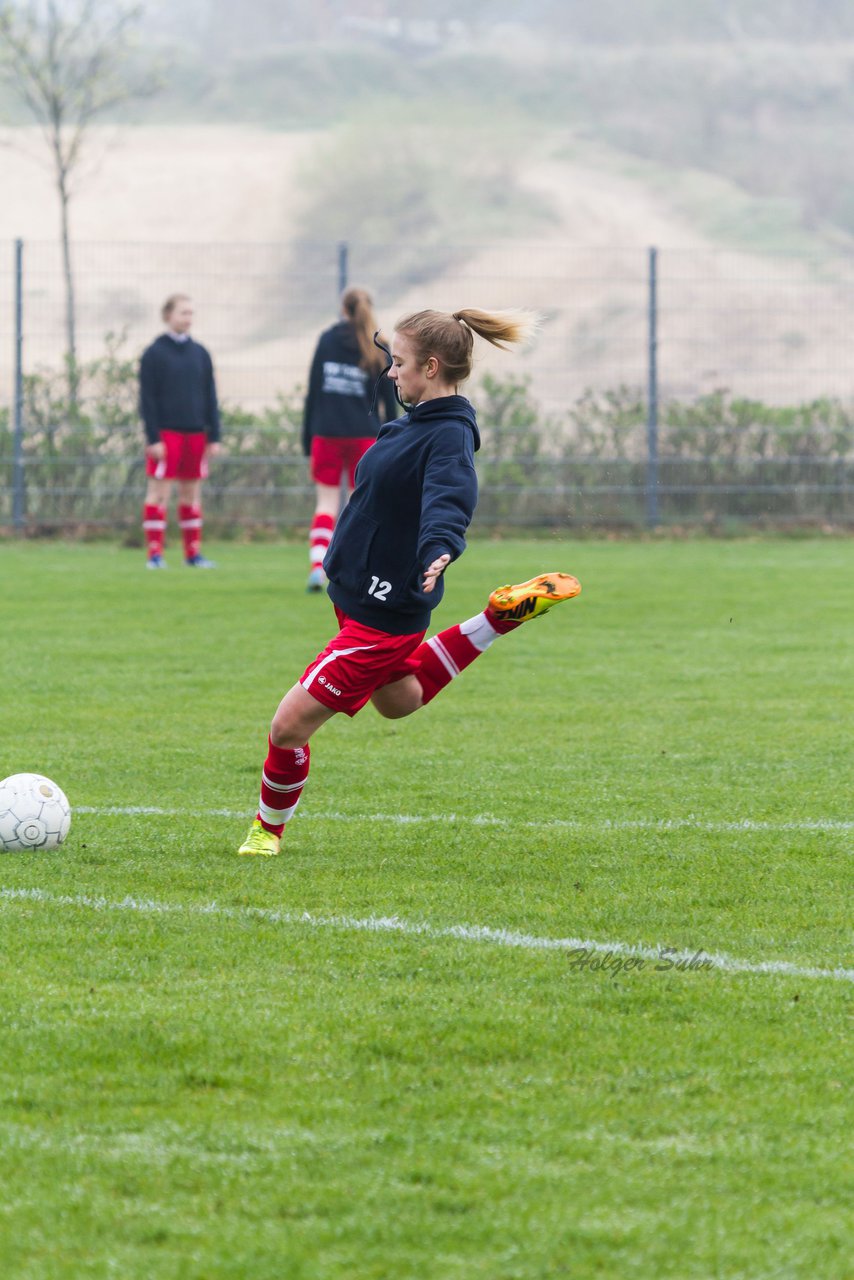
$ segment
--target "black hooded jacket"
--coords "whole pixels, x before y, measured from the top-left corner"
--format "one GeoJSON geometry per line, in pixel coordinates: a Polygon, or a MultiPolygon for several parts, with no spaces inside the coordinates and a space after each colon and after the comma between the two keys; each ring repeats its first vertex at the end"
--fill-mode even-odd
{"type": "Polygon", "coordinates": [[[430,594],[421,589],[423,571],[442,553],[456,560],[465,548],[465,533],[475,510],[478,489],[473,455],[481,443],[473,405],[460,395],[424,401],[404,416],[380,428],[377,439],[358,463],[355,489],[338,522],[324,561],[330,599],[346,614],[358,622],[392,634],[408,634],[427,629],[431,611],[442,599],[445,584],[440,576],[430,594]]]}
{"type": "MultiPolygon", "coordinates": [[[[361,368],[359,348],[353,326],[343,319],[320,335],[310,370],[308,389],[304,406],[302,443],[306,457],[310,454],[312,437],[375,438],[380,425],[380,416],[370,410],[375,377],[361,368]]],[[[383,378],[379,396],[380,413],[383,421],[394,418],[398,411],[392,384],[383,378]]]]}
{"type": "Polygon", "coordinates": [[[205,347],[189,338],[179,343],[164,332],[143,353],[140,364],[140,411],[148,444],[160,442],[162,429],[186,433],[205,432],[210,442],[218,442],[220,438],[220,418],[211,357],[205,347]]]}

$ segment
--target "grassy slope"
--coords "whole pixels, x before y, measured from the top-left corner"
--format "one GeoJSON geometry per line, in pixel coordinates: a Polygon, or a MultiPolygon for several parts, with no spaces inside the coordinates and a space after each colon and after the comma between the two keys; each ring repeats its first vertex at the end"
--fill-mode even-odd
{"type": "MultiPolygon", "coordinates": [[[[498,54],[493,45],[419,56],[387,46],[356,43],[296,44],[210,57],[192,46],[159,52],[167,67],[161,94],[120,108],[115,118],[122,123],[245,123],[279,129],[329,129],[349,125],[325,164],[347,164],[358,129],[364,134],[359,153],[364,171],[377,151],[387,154],[386,168],[364,176],[391,199],[402,161],[417,162],[423,150],[398,136],[400,116],[415,113],[428,127],[451,111],[461,129],[455,145],[443,140],[444,175],[422,162],[417,175],[439,199],[449,196],[448,179],[464,181],[472,157],[491,156],[507,135],[527,124],[529,149],[549,136],[606,145],[658,168],[677,186],[678,203],[696,212],[699,226],[750,247],[769,236],[783,251],[815,249],[813,238],[847,239],[854,231],[854,185],[846,175],[851,145],[853,45],[786,40],[781,27],[774,41],[748,38],[708,40],[703,27],[696,43],[638,42],[624,29],[621,44],[554,42],[536,56],[516,56],[511,44],[498,54]],[[495,121],[494,138],[473,139],[467,125],[480,114],[495,121]]],[[[19,125],[29,118],[8,84],[0,83],[0,121],[19,125]]],[[[525,193],[513,190],[511,163],[506,184],[517,223],[525,215],[525,193]]],[[[317,171],[315,215],[325,213],[323,174],[317,171]]],[[[501,200],[483,200],[471,193],[480,216],[488,216],[501,200]]],[[[544,210],[530,208],[526,234],[535,235],[544,210]]]]}
{"type": "Polygon", "coordinates": [[[850,819],[851,601],[849,545],[845,541],[580,544],[569,557],[552,543],[476,543],[450,577],[443,624],[480,608],[485,587],[559,561],[583,578],[584,596],[545,622],[506,639],[432,707],[409,723],[381,722],[369,711],[318,736],[309,791],[282,861],[258,865],[232,856],[245,822],[209,812],[252,808],[264,731],[275,699],[329,634],[328,605],[302,595],[303,550],[293,547],[224,547],[218,574],[142,574],[138,554],[93,546],[4,546],[9,664],[0,774],[33,767],[57,778],[77,805],[178,807],[183,817],[76,815],[68,846],[56,856],[2,858],[2,887],[43,890],[51,901],[0,898],[0,930],[9,964],[1,990],[0,1129],[7,1183],[0,1211],[0,1251],[8,1277],[458,1277],[839,1276],[844,1268],[843,1096],[845,983],[757,974],[572,971],[567,955],[510,950],[460,939],[368,933],[254,916],[246,908],[496,926],[831,966],[846,960],[845,870],[850,831],[786,829],[781,824],[850,819]],[[761,830],[628,829],[608,823],[684,817],[765,821],[761,830]],[[372,814],[438,815],[457,817],[418,825],[369,820],[372,814]],[[174,911],[117,909],[125,898],[173,906],[174,911]],[[507,826],[472,825],[473,815],[507,815],[507,826]],[[116,909],[56,900],[101,896],[116,909]],[[236,915],[192,912],[213,901],[236,915]]]}
{"type": "MultiPolygon", "coordinates": [[[[846,175],[846,156],[851,153],[852,45],[741,40],[681,45],[636,45],[626,33],[623,46],[555,42],[538,57],[515,57],[512,47],[499,54],[477,48],[415,58],[389,48],[357,44],[300,45],[205,65],[190,61],[172,73],[167,91],[147,104],[129,107],[124,119],[170,122],[177,119],[262,123],[274,128],[325,128],[355,121],[370,129],[374,149],[388,147],[388,182],[408,151],[394,132],[401,113],[417,112],[427,124],[452,108],[462,131],[459,139],[466,157],[479,154],[464,132],[470,117],[484,113],[494,120],[497,141],[526,121],[530,131],[529,147],[536,147],[544,132],[599,143],[663,168],[683,188],[697,170],[723,180],[735,189],[695,196],[701,225],[721,224],[726,237],[753,246],[758,223],[786,246],[826,234],[849,236],[854,232],[854,185],[846,175]],[[738,192],[756,199],[736,209],[738,192]]],[[[454,145],[444,148],[449,168],[454,169],[454,145]]],[[[531,234],[537,230],[537,212],[531,219],[531,234]]]]}

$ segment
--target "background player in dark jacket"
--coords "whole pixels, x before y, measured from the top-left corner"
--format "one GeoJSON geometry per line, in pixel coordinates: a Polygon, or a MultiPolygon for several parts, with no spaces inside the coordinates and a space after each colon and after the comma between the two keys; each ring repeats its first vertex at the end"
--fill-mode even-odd
{"type": "Polygon", "coordinates": [[[470,376],[474,333],[497,345],[521,341],[531,327],[526,315],[465,310],[452,314],[422,311],[399,320],[393,336],[390,375],[409,411],[380,429],[376,442],[360,461],[355,489],[336,529],[324,564],[340,630],[281,701],[272,723],[262,778],[259,811],[239,854],[270,856],[277,854],[285,824],[295,812],[310,767],[309,737],[338,710],[353,717],[370,699],[382,716],[403,718],[426,704],[500,636],[581,591],[578,581],[566,573],[544,574],[521,585],[496,588],[483,612],[423,642],[431,611],[442,598],[444,570],[461,555],[478,496],[473,456],[480,442],[474,409],[457,389],[470,376]]]}
{"type": "Polygon", "coordinates": [[[339,512],[342,473],[347,475],[348,493],[353,489],[356,464],[375,439],[381,422],[394,418],[398,411],[392,386],[383,381],[378,413],[371,410],[373,385],[384,367],[385,358],[372,341],[378,326],[371,297],[365,289],[350,286],[342,296],[342,318],[320,336],[311,366],[303,420],[303,449],[311,459],[311,474],[316,487],[316,505],[310,534],[308,591],[321,591],[325,583],[323,561],[339,512]]]}
{"type": "Polygon", "coordinates": [[[145,428],[147,489],[143,517],[148,556],[147,568],[166,568],[163,556],[169,497],[173,481],[177,480],[179,492],[178,515],[187,565],[198,568],[216,567],[201,554],[202,523],[201,482],[207,475],[207,459],[220,451],[220,419],[211,357],[205,348],[191,338],[189,332],[193,319],[192,301],[187,295],[175,294],[168,298],[161,311],[167,330],[144,351],[140,365],[140,412],[145,428]]]}

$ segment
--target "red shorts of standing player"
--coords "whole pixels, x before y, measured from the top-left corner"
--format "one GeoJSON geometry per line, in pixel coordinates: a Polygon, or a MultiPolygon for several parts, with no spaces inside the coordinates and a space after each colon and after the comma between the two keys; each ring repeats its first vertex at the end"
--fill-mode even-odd
{"type": "Polygon", "coordinates": [[[355,485],[355,470],[363,455],[374,442],[375,437],[326,437],[314,436],[311,446],[311,477],[314,484],[339,487],[344,476],[351,491],[355,485]]]}
{"type": "Polygon", "coordinates": [[[174,481],[195,481],[208,478],[207,454],[207,438],[204,432],[185,432],[162,430],[160,436],[164,449],[163,456],[158,458],[146,454],[146,477],[174,481]]]}

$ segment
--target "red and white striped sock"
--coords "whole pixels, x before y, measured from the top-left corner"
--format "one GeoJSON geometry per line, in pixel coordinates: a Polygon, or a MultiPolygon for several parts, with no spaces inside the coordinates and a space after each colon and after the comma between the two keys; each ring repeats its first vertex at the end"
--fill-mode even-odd
{"type": "Polygon", "coordinates": [[[506,634],[515,629],[521,625],[521,620],[515,620],[504,618],[499,614],[494,612],[488,605],[484,615],[493,629],[500,635],[506,634]]]}
{"type": "Polygon", "coordinates": [[[179,504],[178,511],[179,524],[182,535],[185,558],[189,559],[199,554],[201,545],[203,520],[201,506],[194,504],[179,504]]]}
{"type": "Polygon", "coordinates": [[[257,817],[265,828],[278,836],[282,835],[285,825],[295,813],[309,772],[310,762],[310,749],[308,744],[293,749],[276,747],[268,738],[268,754],[263,768],[259,806],[257,817]]]}
{"type": "Polygon", "coordinates": [[[335,522],[334,517],[328,514],[318,513],[314,516],[309,536],[309,556],[311,569],[321,568],[324,557],[333,533],[335,522]]]}
{"type": "Polygon", "coordinates": [[[487,613],[482,613],[442,632],[421,644],[412,655],[420,664],[415,674],[422,687],[424,706],[429,702],[457,676],[487,649],[501,633],[487,613]]]}
{"type": "Polygon", "coordinates": [[[165,507],[152,503],[145,503],[143,509],[143,529],[149,557],[163,555],[167,522],[167,512],[165,507]]]}

